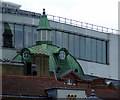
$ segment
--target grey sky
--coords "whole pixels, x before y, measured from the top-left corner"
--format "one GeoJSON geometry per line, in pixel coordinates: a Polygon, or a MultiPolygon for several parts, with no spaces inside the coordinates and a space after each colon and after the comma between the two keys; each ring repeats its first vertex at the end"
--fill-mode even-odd
{"type": "Polygon", "coordinates": [[[46,10],[46,13],[52,15],[59,16],[63,17],[80,21],[84,22],[98,25],[103,26],[110,28],[118,29],[118,1],[120,0],[3,0],[6,1],[16,3],[22,5],[21,9],[36,12],[41,13],[43,8],[47,9],[46,10]]]}

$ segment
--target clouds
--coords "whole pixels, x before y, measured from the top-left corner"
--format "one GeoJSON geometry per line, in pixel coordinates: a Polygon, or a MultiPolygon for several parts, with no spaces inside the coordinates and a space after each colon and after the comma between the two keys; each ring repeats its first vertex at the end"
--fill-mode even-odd
{"type": "Polygon", "coordinates": [[[118,16],[117,12],[118,8],[118,1],[120,0],[9,0],[9,2],[12,2],[17,3],[22,5],[22,9],[35,12],[41,13],[44,7],[46,9],[46,13],[49,14],[57,16],[65,17],[71,19],[72,19],[89,23],[100,25],[108,27],[115,28],[117,29],[117,22],[118,16]]]}
{"type": "Polygon", "coordinates": [[[73,7],[72,11],[70,11],[74,13],[72,14],[76,16],[72,16],[72,18],[83,21],[90,23],[91,23],[104,26],[113,28],[117,28],[117,18],[118,20],[117,15],[118,17],[117,12],[117,0],[116,1],[114,0],[88,0],[90,1],[86,0],[78,0],[76,3],[75,7],[73,7]]]}

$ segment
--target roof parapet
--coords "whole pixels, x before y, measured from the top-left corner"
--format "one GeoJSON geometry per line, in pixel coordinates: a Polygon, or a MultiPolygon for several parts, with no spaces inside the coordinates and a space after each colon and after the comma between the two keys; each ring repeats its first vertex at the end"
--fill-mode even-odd
{"type": "Polygon", "coordinates": [[[18,4],[5,1],[1,0],[3,1],[0,1],[1,2],[3,7],[5,7],[15,9],[20,9],[21,5],[18,4]]]}

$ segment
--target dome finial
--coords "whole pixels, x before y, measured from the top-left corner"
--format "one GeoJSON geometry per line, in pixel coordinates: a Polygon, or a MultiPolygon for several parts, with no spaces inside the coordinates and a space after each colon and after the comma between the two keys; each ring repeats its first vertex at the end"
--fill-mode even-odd
{"type": "Polygon", "coordinates": [[[95,96],[95,91],[93,89],[91,92],[91,96],[95,96]]]}
{"type": "Polygon", "coordinates": [[[45,8],[43,8],[43,15],[45,15],[45,8]]]}

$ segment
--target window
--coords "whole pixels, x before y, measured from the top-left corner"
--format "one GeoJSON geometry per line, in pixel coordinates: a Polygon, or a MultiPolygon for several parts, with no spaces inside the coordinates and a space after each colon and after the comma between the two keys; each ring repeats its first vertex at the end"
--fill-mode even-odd
{"type": "MultiPolygon", "coordinates": [[[[4,23],[2,23],[2,35],[4,32],[4,23]]],[[[2,45],[3,47],[3,37],[0,37],[0,40],[2,40],[2,44],[0,46],[2,45]]]]}
{"type": "Polygon", "coordinates": [[[38,32],[36,27],[33,27],[33,45],[35,45],[37,40],[38,40],[38,32]]]}
{"type": "Polygon", "coordinates": [[[13,41],[14,29],[14,25],[12,24],[4,23],[3,26],[4,24],[3,37],[3,47],[12,48],[13,46],[13,41]]]}
{"type": "Polygon", "coordinates": [[[91,45],[91,38],[86,38],[86,58],[87,60],[91,60],[91,48],[92,50],[91,45]]]}
{"type": "Polygon", "coordinates": [[[101,40],[97,40],[97,62],[101,63],[102,61],[102,44],[101,40]]]}
{"type": "Polygon", "coordinates": [[[74,35],[70,34],[69,35],[69,51],[72,56],[74,56],[74,35]]]}
{"type": "Polygon", "coordinates": [[[65,51],[60,51],[59,57],[61,58],[59,59],[65,59],[66,55],[65,51]]]}
{"type": "Polygon", "coordinates": [[[76,85],[76,81],[74,81],[73,85],[76,85]]]}
{"type": "Polygon", "coordinates": [[[28,26],[24,26],[24,47],[28,47],[32,46],[33,42],[32,44],[33,39],[32,28],[33,27],[28,26]]]}
{"type": "Polygon", "coordinates": [[[109,42],[107,40],[106,45],[106,61],[107,59],[106,63],[109,64],[109,42]]]}
{"type": "Polygon", "coordinates": [[[68,33],[63,33],[63,47],[67,49],[68,51],[68,33]]]}
{"type": "Polygon", "coordinates": [[[23,54],[23,59],[29,59],[30,55],[29,51],[24,51],[23,54]]]}
{"type": "Polygon", "coordinates": [[[109,53],[108,42],[105,40],[97,39],[90,37],[76,35],[70,34],[72,33],[63,32],[52,30],[51,34],[51,38],[53,42],[53,44],[59,46],[59,47],[63,47],[67,49],[71,55],[78,59],[85,60],[98,63],[108,64],[109,60],[108,62],[109,58],[109,53]]]}
{"type": "Polygon", "coordinates": [[[41,30],[41,38],[42,36],[41,41],[46,41],[46,36],[47,38],[46,34],[46,30],[41,30]]]}
{"type": "Polygon", "coordinates": [[[66,83],[65,79],[63,84],[67,84],[66,83]]]}
{"type": "Polygon", "coordinates": [[[82,37],[81,35],[80,40],[80,57],[81,59],[85,59],[85,37],[82,37]]]}
{"type": "Polygon", "coordinates": [[[67,84],[72,85],[72,79],[68,78],[67,83],[67,84]]]}
{"type": "Polygon", "coordinates": [[[24,26],[15,24],[15,45],[16,49],[22,49],[23,47],[23,27],[24,26]]]}
{"type": "MultiPolygon", "coordinates": [[[[108,47],[107,46],[108,42],[104,40],[100,40],[86,37],[80,36],[80,59],[91,61],[99,63],[102,63],[106,64],[108,63],[107,59],[108,61],[108,47]]],[[[75,45],[78,45],[76,43],[75,41],[75,45]]],[[[77,41],[77,39],[74,40],[77,41]]],[[[76,55],[75,57],[77,58],[76,55]]]]}
{"type": "Polygon", "coordinates": [[[92,49],[91,47],[92,51],[91,60],[95,62],[96,62],[96,51],[97,53],[96,48],[97,45],[96,44],[96,39],[92,39],[92,49]]]}
{"type": "Polygon", "coordinates": [[[51,36],[52,44],[55,45],[56,41],[56,31],[54,30],[51,31],[51,36]]]}
{"type": "Polygon", "coordinates": [[[75,58],[79,58],[80,53],[79,55],[80,51],[79,53],[80,49],[79,51],[80,48],[78,47],[80,46],[79,41],[79,36],[75,35],[75,58]]]}
{"type": "Polygon", "coordinates": [[[51,31],[47,30],[46,31],[46,35],[47,35],[46,39],[47,41],[51,41],[51,31]]]}
{"type": "Polygon", "coordinates": [[[56,45],[60,47],[62,47],[62,32],[58,32],[57,30],[56,35],[56,45]]]}
{"type": "Polygon", "coordinates": [[[107,63],[107,56],[106,58],[107,53],[105,52],[107,52],[106,48],[107,46],[105,41],[102,41],[102,63],[107,63]]]}

